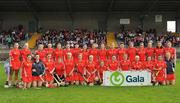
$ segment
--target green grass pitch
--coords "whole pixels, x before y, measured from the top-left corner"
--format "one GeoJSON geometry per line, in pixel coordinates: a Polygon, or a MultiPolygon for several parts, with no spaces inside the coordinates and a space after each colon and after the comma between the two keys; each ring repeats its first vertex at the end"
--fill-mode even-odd
{"type": "Polygon", "coordinates": [[[174,86],[162,86],[142,87],[106,87],[96,86],[92,87],[84,86],[77,86],[63,87],[50,89],[46,88],[40,89],[42,90],[30,89],[26,90],[11,88],[6,90],[3,86],[5,81],[5,75],[3,67],[3,65],[1,65],[0,72],[0,103],[52,103],[127,103],[125,102],[132,103],[180,103],[180,61],[177,61],[176,72],[176,85],[174,86]]]}

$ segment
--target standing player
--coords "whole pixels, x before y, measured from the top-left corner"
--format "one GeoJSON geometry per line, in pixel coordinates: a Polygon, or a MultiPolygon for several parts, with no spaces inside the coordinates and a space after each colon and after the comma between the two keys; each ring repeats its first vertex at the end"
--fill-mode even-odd
{"type": "Polygon", "coordinates": [[[10,50],[9,54],[10,60],[10,69],[9,84],[11,87],[12,83],[12,77],[15,72],[15,77],[14,80],[15,78],[14,84],[16,85],[18,81],[18,75],[21,65],[20,59],[20,55],[19,44],[18,43],[14,43],[14,48],[10,50]]]}
{"type": "Polygon", "coordinates": [[[97,65],[95,61],[94,62],[94,58],[93,55],[90,55],[89,58],[89,60],[86,66],[86,73],[87,71],[86,76],[87,77],[86,80],[89,85],[89,86],[93,86],[94,85],[97,80],[98,82],[98,79],[96,79],[96,73],[97,69],[96,68],[97,66],[95,65],[97,65]]]}
{"type": "Polygon", "coordinates": [[[30,54],[31,54],[31,49],[30,51],[28,43],[25,43],[24,45],[24,49],[21,50],[21,53],[22,61],[26,61],[27,59],[27,55],[30,54]]]}
{"type": "Polygon", "coordinates": [[[133,42],[129,42],[129,46],[127,50],[127,53],[130,61],[133,62],[135,59],[135,55],[136,57],[137,50],[134,46],[134,43],[133,42]]]}
{"type": "Polygon", "coordinates": [[[176,52],[175,48],[172,47],[172,44],[169,40],[167,43],[167,47],[165,49],[165,54],[169,52],[171,56],[171,61],[172,59],[175,64],[176,62],[176,52]]]}
{"type": "Polygon", "coordinates": [[[162,56],[162,59],[164,59],[165,51],[164,52],[164,47],[163,47],[161,42],[159,40],[157,43],[157,47],[155,49],[155,59],[158,60],[158,57],[161,56],[162,56]]]}
{"type": "Polygon", "coordinates": [[[45,71],[45,67],[43,63],[40,59],[40,57],[37,53],[35,56],[35,61],[32,66],[32,74],[33,86],[34,88],[41,87],[42,87],[43,82],[45,82],[44,78],[43,78],[45,71]]]}
{"type": "Polygon", "coordinates": [[[54,54],[54,49],[52,48],[52,44],[50,43],[48,43],[48,47],[44,49],[46,53],[46,55],[51,54],[51,59],[54,57],[53,52],[54,54]]]}
{"type": "Polygon", "coordinates": [[[71,53],[67,53],[67,58],[64,62],[65,66],[65,76],[66,80],[64,81],[66,81],[66,85],[73,84],[74,84],[74,63],[73,58],[71,53]]]}
{"type": "Polygon", "coordinates": [[[99,61],[104,61],[104,63],[107,59],[107,51],[104,44],[101,44],[101,49],[98,51],[99,61]]]}
{"type": "Polygon", "coordinates": [[[83,50],[81,51],[83,59],[84,60],[87,62],[88,61],[89,51],[87,48],[87,47],[86,43],[83,47],[83,50]]]}
{"type": "Polygon", "coordinates": [[[57,61],[59,57],[60,58],[64,59],[64,51],[61,46],[61,43],[58,43],[57,46],[56,50],[55,48],[53,55],[54,53],[54,60],[57,61]]]}
{"type": "Polygon", "coordinates": [[[67,54],[69,54],[69,52],[72,56],[73,61],[74,60],[73,55],[73,50],[71,49],[69,44],[67,44],[66,47],[66,49],[64,49],[64,57],[65,55],[64,60],[67,60],[67,54]]]}
{"type": "Polygon", "coordinates": [[[107,52],[108,61],[109,60],[113,59],[112,58],[112,56],[116,56],[117,58],[117,49],[115,49],[115,45],[114,42],[113,42],[110,47],[110,48],[107,52]]]}
{"type": "Polygon", "coordinates": [[[95,43],[93,44],[91,49],[89,49],[89,56],[92,55],[95,62],[99,61],[98,60],[98,50],[97,48],[96,50],[97,46],[95,43]]]}
{"type": "Polygon", "coordinates": [[[141,63],[142,62],[146,61],[146,49],[144,47],[144,42],[143,44],[141,41],[140,46],[137,51],[137,55],[139,55],[140,59],[141,63]]]}
{"type": "Polygon", "coordinates": [[[53,60],[52,59],[52,55],[50,54],[47,55],[47,60],[44,62],[45,66],[45,76],[46,84],[51,85],[53,84],[53,79],[54,81],[53,77],[53,73],[55,69],[55,65],[53,60]]]}
{"type": "Polygon", "coordinates": [[[165,84],[165,76],[166,64],[164,60],[163,62],[163,56],[159,55],[161,56],[158,56],[158,61],[155,62],[155,70],[154,68],[155,72],[156,80],[156,84],[166,85],[165,84]]]}
{"type": "Polygon", "coordinates": [[[143,68],[143,64],[140,60],[140,58],[137,54],[137,56],[135,56],[135,60],[132,64],[132,70],[142,70],[143,68]]]}
{"type": "Polygon", "coordinates": [[[80,82],[81,85],[85,84],[85,78],[84,80],[85,73],[85,69],[86,61],[84,60],[83,59],[81,52],[78,56],[78,59],[75,65],[76,69],[76,72],[74,76],[77,86],[80,82]]]}
{"type": "Polygon", "coordinates": [[[30,54],[29,55],[28,53],[27,58],[24,62],[23,60],[22,67],[22,80],[24,85],[23,89],[30,88],[31,87],[32,79],[32,61],[31,60],[32,58],[30,54]]]}
{"type": "Polygon", "coordinates": [[[155,50],[152,45],[152,41],[149,41],[147,45],[146,51],[146,55],[147,57],[151,57],[152,60],[156,59],[154,57],[155,55],[154,54],[155,50]]]}
{"type": "Polygon", "coordinates": [[[127,71],[131,69],[131,62],[132,61],[128,60],[128,55],[126,54],[123,55],[123,59],[124,60],[120,61],[120,70],[125,71],[127,71]]]}
{"type": "Polygon", "coordinates": [[[122,61],[124,56],[124,53],[125,55],[127,51],[123,42],[120,43],[120,48],[117,53],[118,57],[118,61],[122,61]]]}
{"type": "Polygon", "coordinates": [[[73,53],[74,61],[76,62],[78,60],[78,56],[81,50],[79,47],[79,44],[75,44],[75,48],[73,49],[73,53]]]}
{"type": "Polygon", "coordinates": [[[38,50],[35,51],[35,54],[38,54],[40,58],[40,59],[43,63],[45,61],[46,53],[44,49],[44,45],[43,44],[39,44],[38,46],[38,50]]]}
{"type": "Polygon", "coordinates": [[[116,56],[112,56],[112,58],[113,59],[109,60],[108,65],[108,70],[111,71],[118,71],[119,69],[119,64],[116,58],[116,56]]]}
{"type": "Polygon", "coordinates": [[[166,71],[167,75],[166,80],[167,85],[175,85],[175,72],[174,74],[175,70],[174,71],[175,67],[175,64],[171,57],[172,57],[170,52],[167,52],[165,56],[166,56],[166,59],[165,59],[167,67],[166,66],[166,71]]]}

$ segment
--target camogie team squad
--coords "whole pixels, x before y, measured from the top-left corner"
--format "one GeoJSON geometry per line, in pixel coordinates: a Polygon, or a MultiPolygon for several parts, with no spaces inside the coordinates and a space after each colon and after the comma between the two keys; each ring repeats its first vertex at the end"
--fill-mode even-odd
{"type": "Polygon", "coordinates": [[[98,47],[101,49],[97,49],[98,45],[94,43],[91,48],[87,48],[87,45],[84,45],[81,49],[77,43],[73,49],[68,43],[64,49],[63,49],[60,43],[57,43],[56,48],[52,48],[51,42],[46,49],[43,44],[38,44],[38,49],[33,52],[28,48],[28,43],[25,43],[23,49],[19,50],[19,44],[14,42],[14,47],[10,50],[9,55],[10,59],[9,60],[9,65],[10,69],[6,71],[8,75],[7,80],[5,86],[9,88],[14,86],[20,88],[25,89],[33,87],[34,88],[40,88],[42,87],[53,88],[61,86],[76,85],[91,85],[89,86],[98,85],[102,85],[103,81],[103,71],[135,71],[148,70],[151,74],[151,80],[153,85],[175,85],[175,75],[174,71],[176,59],[176,52],[174,47],[173,49],[171,42],[167,42],[166,46],[162,46],[162,42],[157,42],[156,47],[153,47],[152,43],[150,40],[145,48],[143,43],[140,43],[139,47],[134,47],[134,43],[130,41],[127,49],[122,41],[119,48],[115,48],[114,42],[112,43],[109,49],[106,49],[105,44],[102,44],[98,47]],[[20,72],[20,78],[18,76],[20,72]]]}

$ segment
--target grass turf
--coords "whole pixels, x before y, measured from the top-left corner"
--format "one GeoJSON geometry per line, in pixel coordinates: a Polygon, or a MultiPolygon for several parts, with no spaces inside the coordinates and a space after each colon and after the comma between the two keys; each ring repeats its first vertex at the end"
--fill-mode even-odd
{"type": "Polygon", "coordinates": [[[73,86],[57,88],[50,89],[46,88],[39,90],[32,89],[24,90],[12,88],[8,89],[3,88],[3,87],[5,80],[5,75],[3,67],[3,65],[1,65],[0,70],[0,103],[34,103],[64,103],[111,103],[109,102],[116,103],[127,103],[125,102],[132,103],[162,103],[180,103],[180,69],[180,61],[177,61],[176,72],[176,85],[174,86],[162,86],[142,87],[106,87],[96,86],[92,87],[84,86],[73,86]]]}

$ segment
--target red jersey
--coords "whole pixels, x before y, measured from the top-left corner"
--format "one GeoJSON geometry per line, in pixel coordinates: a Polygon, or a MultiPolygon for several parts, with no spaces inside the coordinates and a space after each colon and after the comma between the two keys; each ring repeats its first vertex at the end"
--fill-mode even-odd
{"type": "Polygon", "coordinates": [[[86,64],[87,63],[83,60],[81,61],[77,61],[76,66],[78,72],[82,74],[84,74],[85,70],[84,71],[86,64]]]}
{"type": "Polygon", "coordinates": [[[46,56],[46,52],[43,50],[37,50],[36,49],[35,54],[38,54],[40,58],[41,61],[45,61],[46,56]]]}
{"type": "Polygon", "coordinates": [[[107,66],[106,65],[102,66],[99,65],[97,68],[97,71],[102,74],[104,73],[102,72],[107,70],[107,66]]]}
{"type": "Polygon", "coordinates": [[[108,63],[108,66],[111,71],[115,71],[118,70],[119,66],[119,65],[118,61],[111,61],[111,59],[108,63]]]}
{"type": "Polygon", "coordinates": [[[151,58],[155,58],[154,57],[155,48],[146,48],[146,54],[147,58],[149,55],[151,58]]]}
{"type": "Polygon", "coordinates": [[[82,50],[81,52],[83,56],[83,60],[88,61],[89,51],[87,50],[82,50]]]}
{"type": "Polygon", "coordinates": [[[135,70],[142,70],[143,68],[143,63],[140,61],[136,62],[135,60],[132,64],[132,69],[135,70]]]}
{"type": "Polygon", "coordinates": [[[64,61],[66,74],[70,74],[74,68],[74,61],[72,60],[66,60],[64,61]]]}
{"type": "Polygon", "coordinates": [[[24,61],[22,64],[22,77],[25,77],[25,71],[27,76],[28,77],[32,77],[32,62],[30,61],[24,61]]]}
{"type": "Polygon", "coordinates": [[[30,54],[31,54],[31,50],[29,49],[23,49],[19,52],[21,52],[22,60],[25,61],[27,60],[27,55],[30,54]]]}
{"type": "Polygon", "coordinates": [[[74,48],[73,51],[73,56],[75,63],[78,59],[78,56],[81,50],[80,48],[74,48]]]}
{"type": "MultiPolygon", "coordinates": [[[[73,58],[73,50],[72,49],[64,49],[64,59],[67,60],[67,53],[71,53],[73,58]]],[[[74,58],[73,59],[74,59],[74,58]]]]}
{"type": "Polygon", "coordinates": [[[55,49],[54,52],[55,61],[57,61],[60,56],[63,60],[64,58],[64,50],[62,49],[55,49]]]}
{"type": "Polygon", "coordinates": [[[157,69],[161,69],[157,71],[159,71],[159,72],[157,76],[158,77],[165,77],[165,75],[166,63],[163,61],[156,61],[155,64],[155,68],[157,69]]]}
{"type": "Polygon", "coordinates": [[[61,76],[64,74],[65,67],[63,66],[65,66],[63,62],[60,63],[56,62],[55,65],[55,70],[58,75],[61,76]]]}
{"type": "Polygon", "coordinates": [[[54,49],[52,48],[46,48],[44,49],[46,53],[47,56],[47,54],[51,54],[53,57],[54,49]]]}
{"type": "Polygon", "coordinates": [[[86,66],[86,70],[91,74],[96,70],[96,63],[94,62],[90,63],[89,61],[86,66]]]}
{"type": "Polygon", "coordinates": [[[131,64],[130,60],[125,60],[127,61],[123,60],[120,62],[120,67],[122,71],[126,71],[130,70],[131,66],[131,64]]]}
{"type": "Polygon", "coordinates": [[[107,57],[107,50],[105,49],[101,49],[98,51],[99,59],[100,60],[106,61],[107,57]]]}
{"type": "Polygon", "coordinates": [[[109,49],[107,52],[108,59],[111,60],[112,58],[112,56],[116,56],[117,58],[117,49],[109,49]]]}
{"type": "Polygon", "coordinates": [[[11,57],[11,61],[19,61],[20,57],[20,50],[18,49],[12,49],[11,51],[10,49],[9,56],[11,57]]]}
{"type": "Polygon", "coordinates": [[[156,48],[155,51],[155,55],[157,60],[158,58],[158,56],[160,56],[164,57],[165,52],[164,49],[165,48],[156,48]]]}
{"type": "Polygon", "coordinates": [[[127,50],[124,48],[120,49],[119,49],[117,53],[118,57],[118,60],[121,61],[123,60],[124,55],[124,53],[125,55],[127,50]]]}
{"type": "Polygon", "coordinates": [[[94,59],[94,61],[97,61],[98,59],[98,50],[96,49],[89,49],[89,55],[93,55],[94,59]]]}
{"type": "Polygon", "coordinates": [[[166,54],[168,52],[171,54],[171,58],[175,58],[176,51],[175,48],[171,48],[173,47],[169,48],[164,48],[166,54]]]}
{"type": "Polygon", "coordinates": [[[143,62],[146,61],[146,49],[144,48],[139,48],[137,51],[138,56],[139,54],[140,60],[141,61],[143,62]]]}
{"type": "Polygon", "coordinates": [[[145,61],[144,64],[145,69],[147,69],[153,71],[154,69],[154,65],[155,65],[153,61],[145,61]]]}
{"type": "Polygon", "coordinates": [[[46,68],[46,72],[50,72],[55,68],[55,64],[53,60],[48,61],[47,59],[44,63],[46,68]]]}
{"type": "Polygon", "coordinates": [[[136,52],[137,54],[137,50],[134,46],[133,48],[129,48],[128,47],[127,52],[129,59],[131,62],[135,60],[136,52]]]}

